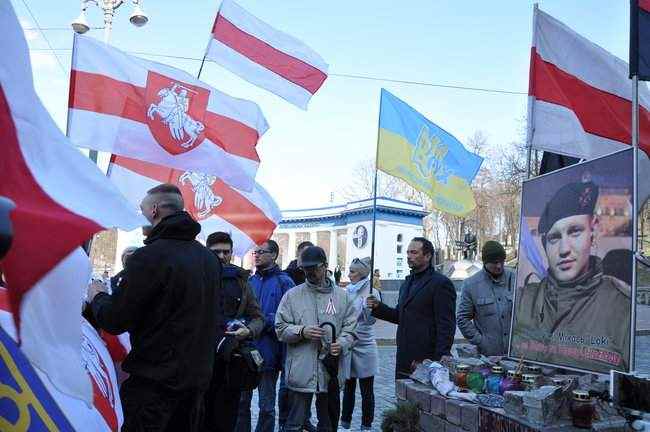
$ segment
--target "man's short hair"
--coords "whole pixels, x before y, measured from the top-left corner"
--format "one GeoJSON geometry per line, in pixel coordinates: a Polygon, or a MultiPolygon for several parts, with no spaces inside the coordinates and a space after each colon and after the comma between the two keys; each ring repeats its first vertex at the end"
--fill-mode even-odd
{"type": "Polygon", "coordinates": [[[231,237],[228,233],[222,232],[215,232],[210,234],[207,238],[206,243],[206,247],[210,248],[213,245],[222,243],[229,244],[229,245],[232,250],[233,246],[233,241],[231,237]]]}
{"type": "Polygon", "coordinates": [[[314,246],[314,244],[310,241],[304,241],[300,243],[299,242],[297,249],[297,250],[301,250],[305,248],[310,246],[314,246]]]}
{"type": "Polygon", "coordinates": [[[182,211],[184,207],[184,203],[181,191],[176,185],[169,183],[164,183],[152,188],[147,191],[148,195],[156,196],[156,200],[155,203],[160,207],[169,209],[173,211],[182,211]]]}
{"type": "Polygon", "coordinates": [[[423,237],[416,237],[411,240],[413,241],[420,242],[422,245],[422,250],[423,254],[430,254],[432,257],[434,253],[434,248],[432,242],[427,239],[423,237]]]}
{"type": "Polygon", "coordinates": [[[271,239],[270,239],[265,242],[268,246],[269,251],[274,254],[275,254],[276,258],[279,256],[279,246],[277,242],[271,239]]]}

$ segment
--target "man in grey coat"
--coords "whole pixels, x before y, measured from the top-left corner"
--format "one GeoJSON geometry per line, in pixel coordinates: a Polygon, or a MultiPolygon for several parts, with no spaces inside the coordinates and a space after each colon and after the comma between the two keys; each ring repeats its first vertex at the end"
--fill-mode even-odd
{"type": "Polygon", "coordinates": [[[340,366],[341,355],[348,351],[354,342],[357,319],[356,311],[346,292],[335,285],[327,276],[327,261],[325,253],[321,247],[310,246],[301,254],[301,264],[306,276],[306,281],[287,292],[282,299],[276,314],[276,333],[280,341],[287,343],[287,353],[285,365],[286,383],[289,390],[289,413],[285,426],[285,432],[294,432],[301,431],[314,395],[316,395],[316,407],[318,422],[317,431],[332,432],[337,430],[340,407],[340,387],[343,383],[343,375],[340,366]],[[323,323],[331,323],[336,331],[336,341],[332,341],[332,335],[327,326],[323,327],[323,323]],[[332,364],[338,373],[326,369],[325,361],[332,364]]]}
{"type": "Polygon", "coordinates": [[[464,281],[462,291],[461,300],[457,314],[457,324],[464,337],[471,343],[477,346],[479,353],[487,356],[496,355],[503,355],[507,353],[511,321],[512,305],[515,277],[514,273],[504,267],[506,254],[502,245],[495,241],[487,241],[483,246],[482,251],[483,269],[464,281]]]}

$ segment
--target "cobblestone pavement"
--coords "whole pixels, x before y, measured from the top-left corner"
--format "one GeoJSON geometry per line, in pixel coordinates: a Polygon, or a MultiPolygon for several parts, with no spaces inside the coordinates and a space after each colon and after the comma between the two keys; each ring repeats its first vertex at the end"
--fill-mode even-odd
{"type": "MultiPolygon", "coordinates": [[[[379,348],[379,375],[375,377],[375,420],[373,424],[373,431],[380,431],[380,427],[382,419],[382,411],[393,406],[395,401],[394,390],[395,346],[383,346],[379,348]]],[[[650,335],[640,336],[636,338],[636,370],[643,373],[650,373],[650,335]]],[[[356,402],[351,431],[356,431],[360,430],[361,407],[361,398],[358,389],[357,391],[356,402]]],[[[257,395],[255,393],[252,405],[252,424],[254,429],[257,419],[257,395]]],[[[314,408],[313,413],[312,423],[316,425],[315,410],[314,408]]]]}
{"type": "MultiPolygon", "coordinates": [[[[393,406],[395,401],[394,390],[395,346],[378,347],[379,355],[379,375],[375,377],[374,387],[375,393],[375,420],[373,424],[373,431],[380,431],[380,427],[382,419],[382,411],[393,406]]],[[[353,415],[351,431],[359,431],[361,419],[361,397],[357,386],[357,394],[355,400],[355,409],[353,415]]],[[[258,409],[257,408],[257,392],[254,392],[252,407],[252,429],[254,430],[257,420],[258,409]]],[[[312,424],[316,425],[315,408],[313,410],[312,424]]]]}

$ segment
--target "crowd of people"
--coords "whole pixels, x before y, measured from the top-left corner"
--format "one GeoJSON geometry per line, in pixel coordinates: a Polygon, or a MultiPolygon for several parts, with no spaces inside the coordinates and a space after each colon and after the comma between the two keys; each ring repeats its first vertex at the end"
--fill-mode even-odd
{"type": "Polygon", "coordinates": [[[374,273],[370,258],[355,257],[349,266],[349,283],[342,288],[332,276],[325,251],[307,241],[298,245],[295,259],[284,271],[278,266],[279,246],[270,239],[253,250],[255,274],[233,264],[233,239],[225,232],[210,233],[205,246],[195,239],[202,227],[185,212],[181,193],[174,185],[164,184],[149,190],[141,204],[142,213],[151,224],[142,248],[124,250],[123,259],[124,269],[107,283],[96,279],[89,286],[85,313],[96,327],[113,334],[128,332],[132,348],[120,366],[127,376],[120,388],[124,417],[123,431],[252,431],[251,408],[254,390],[258,395],[256,432],[319,430],[324,432],[351,428],[357,387],[361,395],[361,430],[372,430],[375,418],[374,379],[378,372],[378,351],[373,328],[378,319],[397,324],[396,378],[409,376],[415,365],[425,359],[438,360],[450,354],[458,322],[462,334],[484,354],[504,353],[513,285],[512,273],[504,269],[505,251],[497,242],[487,242],[483,249],[484,269],[468,280],[456,315],[456,291],[451,281],[432,267],[433,245],[423,237],[412,238],[407,250],[407,260],[411,273],[401,286],[396,307],[382,303],[378,273],[374,273]],[[312,423],[312,407],[316,415],[316,424],[312,423]]]}

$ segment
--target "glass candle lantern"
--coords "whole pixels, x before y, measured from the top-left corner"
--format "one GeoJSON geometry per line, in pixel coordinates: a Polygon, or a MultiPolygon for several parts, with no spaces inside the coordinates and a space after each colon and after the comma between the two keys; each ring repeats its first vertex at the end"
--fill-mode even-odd
{"type": "Polygon", "coordinates": [[[519,391],[523,390],[522,381],[521,383],[522,378],[521,374],[516,372],[515,370],[509,370],[506,377],[501,381],[500,388],[500,394],[503,395],[507,391],[519,391]]]}
{"type": "Polygon", "coordinates": [[[573,397],[570,408],[571,412],[573,426],[579,428],[592,429],[592,423],[595,413],[595,405],[593,400],[587,391],[575,390],[573,393],[573,397]]]}
{"type": "Polygon", "coordinates": [[[469,365],[459,364],[456,368],[456,370],[454,378],[454,382],[459,388],[464,389],[468,389],[468,384],[467,380],[470,369],[469,365]]]}
{"type": "Polygon", "coordinates": [[[467,381],[468,386],[471,391],[478,394],[483,393],[485,386],[485,379],[483,375],[480,371],[473,371],[468,374],[467,381]]]}
{"type": "Polygon", "coordinates": [[[541,375],[542,373],[541,367],[536,365],[526,365],[524,368],[524,373],[527,374],[537,375],[541,375]]]}
{"type": "Polygon", "coordinates": [[[487,379],[485,384],[486,392],[490,394],[499,394],[500,390],[501,382],[504,376],[504,369],[500,366],[493,366],[491,375],[487,379]]]}
{"type": "Polygon", "coordinates": [[[522,377],[522,382],[524,389],[524,390],[528,391],[535,390],[539,388],[539,375],[533,374],[523,374],[522,377]]]}

